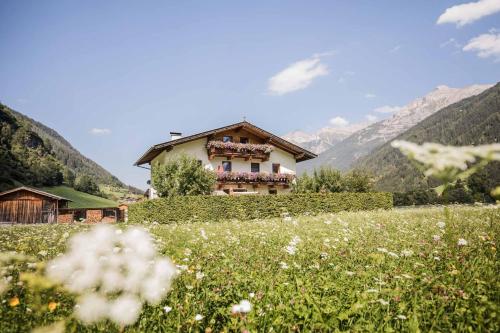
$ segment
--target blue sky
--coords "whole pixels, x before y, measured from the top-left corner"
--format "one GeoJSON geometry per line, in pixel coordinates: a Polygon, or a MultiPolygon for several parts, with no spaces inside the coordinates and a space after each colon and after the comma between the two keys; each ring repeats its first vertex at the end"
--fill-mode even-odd
{"type": "Polygon", "coordinates": [[[55,129],[84,154],[100,164],[127,183],[145,188],[149,172],[131,165],[151,145],[168,140],[170,130],[176,130],[189,134],[240,121],[243,116],[257,125],[280,135],[298,129],[312,131],[327,125],[332,118],[339,117],[351,123],[363,121],[369,115],[382,117],[390,115],[373,111],[378,108],[403,105],[442,84],[457,87],[478,83],[494,83],[500,79],[500,25],[499,0],[483,0],[472,7],[451,8],[466,1],[265,1],[261,2],[207,1],[0,1],[0,100],[9,106],[55,129]]]}

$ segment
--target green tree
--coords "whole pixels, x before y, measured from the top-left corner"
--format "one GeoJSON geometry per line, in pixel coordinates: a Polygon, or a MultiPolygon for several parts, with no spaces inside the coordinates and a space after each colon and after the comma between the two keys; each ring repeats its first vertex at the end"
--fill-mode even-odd
{"type": "Polygon", "coordinates": [[[75,173],[68,168],[65,168],[63,173],[64,183],[68,185],[70,187],[74,187],[76,178],[75,173]]]}
{"type": "Polygon", "coordinates": [[[368,173],[358,170],[353,170],[343,176],[342,180],[344,191],[349,192],[368,192],[373,191],[373,185],[372,178],[368,173]]]}
{"type": "Polygon", "coordinates": [[[337,170],[329,167],[322,167],[318,170],[314,170],[313,174],[314,182],[315,192],[328,192],[332,193],[339,192],[344,192],[344,187],[342,181],[342,177],[341,172],[337,170]]]}
{"type": "Polygon", "coordinates": [[[152,166],[152,184],[160,197],[169,197],[179,195],[196,195],[211,194],[216,181],[216,175],[213,171],[206,170],[196,159],[182,154],[180,157],[168,160],[165,164],[157,165],[152,166]]]}
{"type": "Polygon", "coordinates": [[[90,176],[86,175],[82,175],[78,180],[75,186],[75,189],[79,191],[95,195],[101,195],[99,188],[97,184],[90,176]]]}

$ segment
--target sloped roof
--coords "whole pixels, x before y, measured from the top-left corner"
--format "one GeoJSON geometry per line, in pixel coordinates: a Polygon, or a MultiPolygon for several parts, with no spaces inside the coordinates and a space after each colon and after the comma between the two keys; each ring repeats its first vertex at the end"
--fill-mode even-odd
{"type": "Polygon", "coordinates": [[[0,193],[0,197],[5,195],[23,190],[38,194],[44,196],[52,198],[57,200],[72,201],[70,199],[56,195],[37,189],[29,187],[24,186],[20,187],[5,191],[0,193]]]}
{"type": "Polygon", "coordinates": [[[281,138],[254,125],[246,121],[245,121],[203,132],[158,144],[151,147],[133,164],[136,166],[151,162],[154,158],[160,154],[163,150],[171,148],[174,146],[206,137],[222,132],[230,130],[240,129],[242,128],[259,136],[268,140],[269,140],[269,143],[283,150],[295,155],[297,162],[299,162],[310,159],[315,158],[317,155],[307,150],[281,138]]]}

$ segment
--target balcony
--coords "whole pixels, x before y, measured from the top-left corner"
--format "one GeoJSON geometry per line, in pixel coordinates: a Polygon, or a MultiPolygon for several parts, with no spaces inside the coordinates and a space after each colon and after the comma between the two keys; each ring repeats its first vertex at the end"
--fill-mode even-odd
{"type": "Polygon", "coordinates": [[[233,184],[272,185],[280,185],[289,186],[295,177],[295,175],[291,174],[280,173],[272,174],[260,172],[261,173],[243,172],[221,172],[217,174],[217,182],[220,184],[233,184]]]}
{"type": "Polygon", "coordinates": [[[218,141],[209,141],[207,144],[207,152],[209,160],[211,160],[215,157],[226,157],[230,159],[235,158],[244,158],[246,161],[254,159],[260,159],[261,161],[265,161],[269,160],[270,154],[273,150],[273,146],[266,144],[254,144],[238,143],[218,141]]]}

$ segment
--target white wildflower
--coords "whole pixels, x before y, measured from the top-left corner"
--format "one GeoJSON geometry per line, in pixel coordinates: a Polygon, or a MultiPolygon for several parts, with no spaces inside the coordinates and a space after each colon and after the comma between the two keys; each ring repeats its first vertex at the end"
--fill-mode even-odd
{"type": "Polygon", "coordinates": [[[205,276],[205,274],[203,272],[199,271],[196,273],[196,279],[199,280],[203,279],[205,276]]]}
{"type": "Polygon", "coordinates": [[[411,250],[403,250],[401,253],[402,256],[405,257],[410,257],[415,253],[411,250]]]}
{"type": "Polygon", "coordinates": [[[200,321],[205,317],[200,314],[196,314],[194,319],[197,321],[200,321]]]}
{"type": "Polygon", "coordinates": [[[206,240],[208,240],[208,236],[207,236],[205,231],[204,229],[200,229],[200,233],[202,238],[206,240]]]}
{"type": "Polygon", "coordinates": [[[379,299],[377,300],[381,305],[385,306],[389,305],[389,302],[383,299],[379,299]]]}
{"type": "Polygon", "coordinates": [[[284,262],[280,262],[280,266],[281,268],[286,270],[287,269],[289,268],[288,264],[284,262]]]}
{"type": "Polygon", "coordinates": [[[441,221],[440,220],[437,224],[438,228],[443,229],[444,229],[446,225],[445,222],[441,221]]]}
{"type": "Polygon", "coordinates": [[[81,296],[77,298],[76,317],[86,323],[93,323],[108,318],[120,325],[131,325],[137,320],[144,300],[153,305],[158,304],[168,292],[172,281],[176,274],[176,269],[168,258],[158,257],[151,237],[146,230],[139,228],[131,228],[124,231],[108,225],[99,225],[86,232],[77,234],[70,238],[68,252],[54,259],[47,264],[47,274],[49,278],[62,283],[70,291],[81,296]],[[113,299],[114,294],[119,294],[119,298],[113,299]]]}
{"type": "Polygon", "coordinates": [[[408,318],[406,316],[402,315],[397,315],[396,318],[401,320],[405,320],[408,318]]]}
{"type": "Polygon", "coordinates": [[[163,309],[165,313],[169,313],[172,309],[173,308],[169,306],[165,306],[164,308],[163,306],[163,309]]]}
{"type": "Polygon", "coordinates": [[[464,246],[468,245],[468,244],[467,240],[466,240],[462,238],[460,238],[457,243],[458,246],[464,246]]]}
{"type": "Polygon", "coordinates": [[[109,314],[109,318],[116,323],[124,326],[133,324],[137,319],[140,313],[142,307],[142,303],[137,297],[130,295],[126,294],[119,297],[111,303],[109,314]]]}
{"type": "Polygon", "coordinates": [[[433,240],[437,242],[441,240],[441,237],[438,235],[433,235],[433,240]]]}
{"type": "Polygon", "coordinates": [[[233,314],[246,313],[250,312],[252,308],[252,307],[251,303],[247,300],[243,300],[238,304],[236,304],[232,306],[232,311],[231,311],[233,314]]]}
{"type": "Polygon", "coordinates": [[[106,298],[98,294],[94,293],[90,293],[81,297],[78,301],[78,305],[75,307],[76,315],[83,323],[90,324],[102,320],[108,316],[108,310],[109,306],[106,298]]]}

